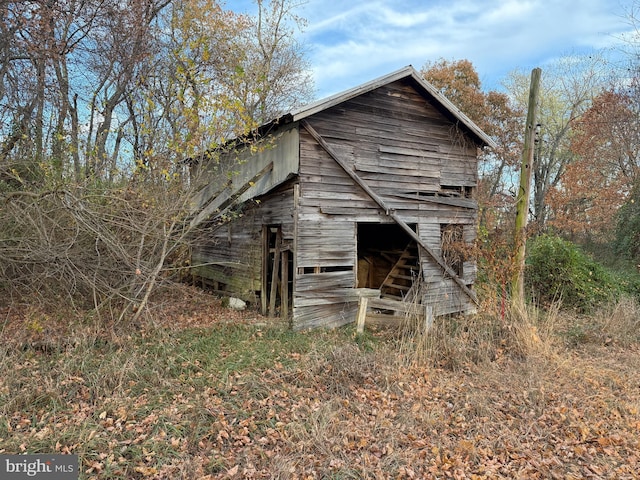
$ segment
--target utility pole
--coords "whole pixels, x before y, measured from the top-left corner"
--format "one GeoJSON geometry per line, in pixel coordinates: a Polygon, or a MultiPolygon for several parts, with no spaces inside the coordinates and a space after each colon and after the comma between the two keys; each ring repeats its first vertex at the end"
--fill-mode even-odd
{"type": "Polygon", "coordinates": [[[520,176],[520,184],[516,201],[516,216],[514,237],[515,245],[514,272],[511,285],[511,293],[512,303],[518,305],[524,305],[524,272],[526,249],[526,231],[528,216],[535,147],[536,127],[539,108],[539,90],[541,74],[541,68],[532,69],[528,105],[528,110],[525,128],[525,133],[520,176]]]}

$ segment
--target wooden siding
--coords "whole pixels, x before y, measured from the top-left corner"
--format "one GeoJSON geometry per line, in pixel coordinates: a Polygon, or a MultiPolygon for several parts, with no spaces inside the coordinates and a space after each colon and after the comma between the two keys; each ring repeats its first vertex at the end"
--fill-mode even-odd
{"type": "MultiPolygon", "coordinates": [[[[433,312],[435,316],[457,313],[465,313],[473,311],[475,307],[469,299],[458,287],[453,280],[447,278],[440,267],[432,262],[424,253],[421,257],[422,281],[422,304],[433,306],[433,312]]],[[[418,226],[418,230],[421,237],[436,253],[441,254],[442,250],[440,228],[442,224],[460,222],[452,222],[446,217],[442,223],[440,217],[435,216],[423,219],[418,226]]],[[[477,272],[475,262],[468,261],[463,263],[462,278],[467,285],[473,285],[477,272]]],[[[475,238],[476,224],[463,224],[464,240],[470,244],[475,238]]]]}
{"type": "Polygon", "coordinates": [[[477,184],[477,146],[442,110],[432,97],[416,89],[416,83],[408,79],[394,81],[308,115],[299,122],[274,128],[276,141],[272,147],[256,152],[235,153],[230,156],[240,173],[213,183],[200,193],[195,204],[206,213],[226,198],[233,198],[237,204],[247,200],[243,214],[224,225],[212,227],[205,241],[193,247],[193,264],[202,263],[196,272],[225,286],[229,292],[253,301],[262,288],[263,243],[262,230],[264,225],[281,225],[283,242],[293,249],[293,328],[337,327],[355,319],[360,291],[357,287],[358,253],[358,223],[398,223],[415,225],[420,247],[420,263],[423,275],[422,299],[437,315],[474,310],[473,293],[463,290],[475,281],[476,267],[473,261],[463,262],[461,279],[452,280],[443,270],[451,268],[441,262],[441,230],[443,225],[460,225],[466,242],[476,239],[477,203],[470,197],[477,184]]]}
{"type": "Polygon", "coordinates": [[[290,178],[298,172],[299,146],[298,129],[292,126],[287,127],[273,136],[267,137],[256,144],[244,149],[223,154],[218,163],[209,167],[211,169],[212,181],[194,196],[193,203],[194,210],[199,210],[211,201],[225,193],[229,196],[245,188],[245,190],[235,201],[239,203],[267,193],[290,178]],[[267,169],[269,165],[273,165],[271,169],[267,169]],[[261,175],[262,170],[267,172],[261,175]],[[252,185],[247,185],[250,180],[252,185]]]}
{"type": "MultiPolygon", "coordinates": [[[[478,210],[474,201],[464,197],[465,187],[474,188],[477,183],[477,147],[459,132],[456,127],[407,83],[398,81],[357,97],[331,108],[317,113],[307,119],[310,124],[350,168],[376,192],[407,224],[419,224],[418,235],[440,254],[440,224],[464,224],[465,240],[473,241],[478,210]],[[456,196],[452,187],[459,187],[461,194],[456,196]]],[[[300,195],[297,214],[297,241],[295,255],[297,266],[293,304],[293,321],[295,329],[340,325],[354,320],[357,307],[356,283],[357,245],[357,222],[390,222],[389,216],[366,194],[307,132],[300,129],[300,195]],[[318,267],[318,270],[304,272],[304,267],[318,267]],[[331,268],[339,271],[321,272],[321,268],[331,268]]],[[[469,311],[473,308],[473,302],[452,280],[445,278],[441,266],[424,254],[422,260],[425,281],[425,298],[438,314],[469,311]]],[[[464,265],[465,283],[472,284],[475,277],[475,269],[464,265]]]]}
{"type": "Polygon", "coordinates": [[[281,225],[283,242],[293,245],[294,241],[294,184],[288,184],[260,199],[238,217],[222,225],[210,227],[194,245],[192,253],[192,261],[196,275],[221,284],[221,288],[248,301],[256,301],[256,292],[260,291],[262,280],[262,257],[263,253],[262,236],[262,225],[281,225]]]}

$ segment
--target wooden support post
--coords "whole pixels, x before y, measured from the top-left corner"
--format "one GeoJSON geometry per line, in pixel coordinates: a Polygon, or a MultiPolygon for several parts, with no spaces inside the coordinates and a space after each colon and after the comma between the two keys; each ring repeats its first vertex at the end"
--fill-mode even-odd
{"type": "Polygon", "coordinates": [[[281,237],[281,231],[279,228],[276,234],[276,239],[274,252],[273,267],[272,273],[270,294],[269,305],[269,310],[268,317],[275,317],[276,298],[278,290],[278,282],[280,271],[280,259],[281,237]]]}
{"type": "Polygon", "coordinates": [[[356,333],[361,335],[364,331],[365,322],[368,303],[368,297],[361,296],[359,300],[359,307],[357,317],[357,322],[356,333]]]}
{"type": "Polygon", "coordinates": [[[288,282],[289,274],[289,258],[290,250],[282,250],[281,257],[281,291],[280,295],[281,299],[281,316],[284,320],[288,318],[289,294],[288,282]]]}
{"type": "Polygon", "coordinates": [[[262,231],[262,243],[263,247],[262,264],[261,287],[261,315],[267,315],[268,299],[268,274],[269,252],[269,227],[264,224],[262,231]]]}
{"type": "Polygon", "coordinates": [[[426,307],[425,305],[425,316],[424,329],[424,333],[426,333],[432,328],[434,320],[433,313],[433,308],[431,305],[427,305],[426,307]]]}
{"type": "Polygon", "coordinates": [[[526,251],[526,229],[528,218],[532,172],[534,160],[536,127],[539,105],[539,89],[541,73],[541,68],[534,68],[531,74],[531,79],[527,118],[525,128],[525,134],[520,177],[520,185],[516,201],[516,214],[514,238],[515,242],[514,273],[511,283],[511,292],[513,304],[524,305],[524,270],[526,251]]]}

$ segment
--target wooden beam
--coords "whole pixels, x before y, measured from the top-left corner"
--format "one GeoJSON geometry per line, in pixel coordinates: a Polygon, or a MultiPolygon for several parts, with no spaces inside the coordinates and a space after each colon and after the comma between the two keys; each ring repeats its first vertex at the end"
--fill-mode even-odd
{"type": "Polygon", "coordinates": [[[262,258],[261,287],[261,314],[266,316],[268,312],[268,276],[269,254],[269,228],[267,225],[263,225],[262,230],[262,247],[263,251],[262,258]]]}
{"type": "Polygon", "coordinates": [[[432,250],[409,226],[394,210],[387,206],[385,201],[356,173],[352,170],[326,141],[306,120],[302,120],[301,124],[305,129],[327,153],[351,178],[354,182],[362,188],[372,200],[410,236],[413,240],[417,242],[441,268],[461,289],[475,304],[480,304],[475,294],[462,280],[446,263],[443,259],[432,250]]]}
{"type": "Polygon", "coordinates": [[[359,303],[356,321],[356,332],[358,335],[362,334],[366,323],[384,326],[401,326],[416,315],[419,319],[423,316],[424,320],[418,327],[424,335],[432,328],[434,320],[433,315],[433,308],[431,305],[419,306],[415,304],[399,301],[361,296],[359,299],[359,303]],[[377,310],[393,310],[397,315],[369,312],[368,309],[377,310]]]}
{"type": "Polygon", "coordinates": [[[391,196],[398,198],[411,200],[428,203],[452,206],[464,209],[474,210],[478,210],[477,204],[472,200],[468,198],[456,197],[447,197],[431,195],[420,195],[400,193],[395,193],[391,196]]]}
{"type": "Polygon", "coordinates": [[[289,290],[288,286],[289,270],[289,261],[290,249],[283,249],[281,255],[281,291],[280,295],[281,299],[281,318],[287,320],[289,313],[289,290]]]}
{"type": "Polygon", "coordinates": [[[276,235],[273,264],[269,304],[269,310],[268,317],[275,317],[276,296],[278,291],[278,280],[280,276],[280,262],[281,244],[282,238],[281,229],[278,227],[276,235]]]}

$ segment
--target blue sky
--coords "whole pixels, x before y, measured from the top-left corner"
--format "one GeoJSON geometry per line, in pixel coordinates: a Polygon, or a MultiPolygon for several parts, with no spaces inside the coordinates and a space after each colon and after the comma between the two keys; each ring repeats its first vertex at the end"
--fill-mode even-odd
{"type": "MultiPolygon", "coordinates": [[[[631,31],[630,17],[633,0],[331,0],[308,0],[296,12],[309,22],[300,38],[307,50],[319,98],[350,88],[410,64],[419,70],[427,61],[468,59],[473,63],[485,89],[500,89],[500,82],[512,70],[530,71],[533,67],[541,67],[559,57],[613,48],[631,31]]],[[[227,7],[240,12],[253,12],[252,0],[227,0],[227,7]]]]}

